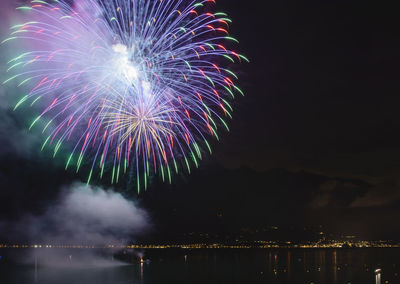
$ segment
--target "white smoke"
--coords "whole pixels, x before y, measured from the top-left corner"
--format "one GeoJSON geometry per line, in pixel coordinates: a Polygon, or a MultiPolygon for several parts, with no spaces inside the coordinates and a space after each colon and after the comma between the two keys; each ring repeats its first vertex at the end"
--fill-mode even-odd
{"type": "Polygon", "coordinates": [[[126,243],[130,238],[145,232],[148,227],[148,214],[142,209],[138,208],[136,204],[132,201],[125,199],[122,195],[111,190],[107,191],[99,187],[89,186],[78,183],[69,188],[65,188],[60,199],[53,204],[42,214],[38,216],[31,215],[25,216],[14,224],[8,224],[8,232],[13,234],[18,239],[28,238],[30,242],[75,245],[82,244],[105,245],[109,244],[126,243]]]}
{"type": "MultiPolygon", "coordinates": [[[[27,242],[31,245],[37,244],[43,247],[47,245],[89,246],[103,247],[111,245],[119,246],[125,245],[136,237],[145,233],[149,228],[149,218],[147,213],[132,201],[126,199],[122,195],[111,190],[107,191],[98,187],[84,185],[79,183],[74,185],[70,188],[64,188],[61,198],[48,207],[42,214],[25,216],[16,222],[0,222],[0,235],[6,235],[11,239],[27,242]]],[[[70,265],[70,261],[65,258],[66,252],[62,250],[53,249],[49,250],[35,251],[35,257],[41,253],[45,254],[46,261],[45,265],[70,265]]],[[[74,258],[74,264],[90,263],[94,265],[105,265],[109,262],[94,251],[81,249],[79,259],[74,258]]],[[[34,254],[24,255],[24,262],[32,263],[34,254]]]]}

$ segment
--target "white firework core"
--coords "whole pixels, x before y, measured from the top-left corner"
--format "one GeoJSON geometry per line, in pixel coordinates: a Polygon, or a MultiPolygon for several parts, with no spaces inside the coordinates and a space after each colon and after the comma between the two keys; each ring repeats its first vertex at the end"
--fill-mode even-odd
{"type": "Polygon", "coordinates": [[[209,138],[219,139],[218,133],[221,128],[229,130],[227,120],[231,118],[232,107],[229,102],[235,95],[244,93],[236,86],[237,75],[229,69],[234,62],[248,59],[229,48],[238,40],[229,35],[230,20],[224,12],[210,13],[209,8],[216,0],[75,0],[72,5],[66,0],[33,0],[16,9],[24,11],[24,22],[13,26],[10,37],[1,42],[15,41],[29,49],[9,60],[7,72],[17,72],[2,83],[17,82],[18,86],[30,88],[16,104],[15,109],[26,103],[40,111],[29,127],[41,127],[46,135],[42,147],[54,147],[54,157],[67,147],[66,168],[76,165],[77,172],[86,163],[89,167],[88,183],[94,175],[102,178],[104,171],[110,170],[112,184],[117,182],[124,172],[136,178],[138,191],[143,184],[146,189],[150,176],[157,175],[170,181],[174,171],[177,175],[182,167],[190,174],[192,164],[197,167],[206,150],[212,153],[209,138]]]}

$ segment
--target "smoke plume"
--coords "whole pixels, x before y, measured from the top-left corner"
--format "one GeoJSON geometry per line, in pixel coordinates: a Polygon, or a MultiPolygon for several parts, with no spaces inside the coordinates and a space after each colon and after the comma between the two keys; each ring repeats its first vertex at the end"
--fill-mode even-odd
{"type": "Polygon", "coordinates": [[[95,250],[75,250],[74,254],[80,256],[73,259],[69,252],[59,249],[45,249],[46,245],[77,245],[103,247],[111,245],[117,246],[126,244],[149,229],[149,218],[147,213],[132,201],[125,199],[122,195],[111,190],[107,191],[98,187],[76,184],[69,188],[64,188],[59,199],[52,204],[41,215],[26,215],[16,222],[0,222],[0,236],[5,236],[13,241],[27,242],[31,245],[41,245],[42,249],[33,250],[28,256],[24,254],[24,262],[32,263],[38,256],[42,256],[42,264],[49,265],[80,264],[107,265],[110,257],[106,259],[95,250]]]}
{"type": "MultiPolygon", "coordinates": [[[[13,224],[7,224],[7,234],[11,234],[17,239],[21,239],[28,238],[28,242],[76,245],[81,244],[105,245],[110,244],[125,243],[133,237],[145,232],[148,227],[148,216],[145,211],[137,207],[135,203],[124,198],[121,194],[111,191],[107,191],[98,187],[88,186],[81,184],[76,184],[69,188],[64,188],[61,198],[48,207],[43,214],[38,216],[30,215],[22,217],[21,220],[13,224]]],[[[3,223],[3,231],[5,226],[3,223]]]]}

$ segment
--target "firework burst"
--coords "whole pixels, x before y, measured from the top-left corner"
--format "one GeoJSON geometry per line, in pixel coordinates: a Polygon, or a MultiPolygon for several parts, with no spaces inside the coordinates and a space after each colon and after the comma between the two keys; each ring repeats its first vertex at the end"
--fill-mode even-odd
{"type": "Polygon", "coordinates": [[[227,68],[236,62],[248,59],[228,48],[238,41],[228,34],[230,20],[225,13],[209,13],[215,0],[184,1],[178,0],[77,0],[72,4],[59,0],[32,0],[29,5],[18,7],[24,18],[23,23],[13,26],[10,37],[4,40],[3,44],[16,41],[28,49],[9,61],[7,70],[11,75],[4,83],[13,82],[27,91],[17,103],[15,109],[27,104],[39,110],[39,115],[35,117],[30,125],[30,129],[40,127],[45,136],[42,148],[51,147],[55,157],[62,148],[71,153],[66,155],[66,168],[74,166],[78,172],[84,163],[90,169],[88,183],[95,174],[102,178],[106,167],[111,171],[111,183],[117,183],[122,174],[128,171],[135,176],[138,191],[147,187],[149,175],[160,175],[162,179],[171,181],[172,171],[178,172],[183,166],[189,173],[191,165],[197,166],[204,149],[212,152],[207,138],[214,137],[218,139],[217,130],[222,127],[228,129],[226,119],[231,117],[232,108],[229,103],[235,95],[243,93],[236,85],[237,76],[227,68]]]}

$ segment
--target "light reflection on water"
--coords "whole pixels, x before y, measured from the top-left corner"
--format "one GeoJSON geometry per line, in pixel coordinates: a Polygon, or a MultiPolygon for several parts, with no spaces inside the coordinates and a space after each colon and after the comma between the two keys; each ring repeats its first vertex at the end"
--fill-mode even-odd
{"type": "Polygon", "coordinates": [[[201,284],[213,284],[274,283],[278,284],[289,283],[332,283],[337,284],[346,283],[375,283],[374,269],[382,268],[382,283],[400,283],[399,273],[400,269],[400,249],[341,249],[337,250],[329,249],[294,249],[290,250],[282,249],[280,250],[149,250],[144,253],[144,259],[149,261],[141,261],[132,252],[112,258],[112,255],[106,256],[112,265],[105,265],[104,261],[98,268],[94,263],[86,264],[82,262],[77,265],[72,265],[83,256],[74,252],[65,252],[64,261],[69,261],[69,265],[59,265],[51,266],[49,262],[44,265],[47,256],[41,255],[35,257],[30,265],[12,263],[13,251],[0,251],[3,256],[0,260],[0,283],[11,284],[37,283],[42,284],[136,284],[186,283],[201,284]],[[131,263],[122,265],[115,258],[123,258],[131,263]]]}

